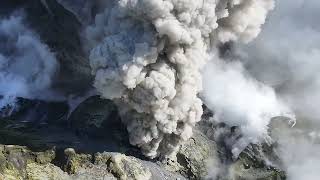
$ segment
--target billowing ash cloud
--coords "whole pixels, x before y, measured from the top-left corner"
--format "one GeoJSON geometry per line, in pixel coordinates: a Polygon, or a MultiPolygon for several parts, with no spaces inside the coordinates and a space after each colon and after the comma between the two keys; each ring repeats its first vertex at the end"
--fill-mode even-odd
{"type": "Polygon", "coordinates": [[[48,92],[44,93],[50,87],[53,76],[57,69],[58,65],[53,53],[50,52],[47,46],[43,44],[35,33],[23,24],[23,17],[20,15],[13,15],[8,18],[0,19],[0,93],[1,97],[0,104],[1,109],[9,105],[13,105],[16,97],[46,99],[50,99],[48,92]]]}
{"type": "Polygon", "coordinates": [[[202,77],[200,72],[204,64],[215,56],[216,48],[219,44],[231,41],[249,42],[257,36],[269,10],[273,8],[273,0],[150,0],[117,0],[109,3],[104,12],[96,16],[94,25],[87,28],[86,32],[89,46],[93,47],[90,53],[90,61],[95,77],[94,85],[104,98],[117,99],[122,106],[123,119],[129,132],[131,144],[135,145],[141,148],[145,155],[152,158],[161,155],[168,157],[175,154],[181,142],[191,137],[193,128],[200,119],[202,114],[202,101],[197,97],[202,88],[202,77]]]}

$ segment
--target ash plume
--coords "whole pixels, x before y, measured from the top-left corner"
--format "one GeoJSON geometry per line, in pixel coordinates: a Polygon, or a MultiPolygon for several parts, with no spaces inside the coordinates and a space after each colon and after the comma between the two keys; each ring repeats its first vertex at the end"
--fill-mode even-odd
{"type": "Polygon", "coordinates": [[[95,23],[86,29],[87,45],[90,49],[90,62],[95,79],[94,85],[100,94],[105,98],[113,99],[121,104],[123,120],[126,125],[130,135],[130,143],[141,148],[144,154],[151,158],[159,156],[173,158],[181,143],[192,136],[192,129],[201,118],[202,112],[202,100],[198,97],[202,89],[202,79],[201,70],[208,61],[216,59],[218,55],[218,48],[221,44],[233,41],[237,41],[246,43],[254,39],[259,33],[269,11],[273,9],[274,4],[273,0],[119,0],[109,2],[104,12],[95,16],[95,23]]]}

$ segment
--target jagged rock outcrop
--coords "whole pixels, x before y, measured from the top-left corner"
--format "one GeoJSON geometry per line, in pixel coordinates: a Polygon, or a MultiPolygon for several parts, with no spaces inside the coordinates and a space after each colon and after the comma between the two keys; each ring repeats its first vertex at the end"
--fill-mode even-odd
{"type": "Polygon", "coordinates": [[[20,146],[10,146],[0,145],[0,173],[5,178],[24,179],[99,179],[106,177],[115,179],[119,178],[126,179],[141,179],[140,176],[147,179],[151,172],[151,179],[208,179],[213,178],[213,174],[218,175],[218,179],[226,180],[257,179],[285,179],[285,173],[281,170],[281,166],[272,166],[265,161],[267,159],[275,165],[277,161],[277,157],[271,146],[264,145],[248,147],[238,158],[234,159],[227,146],[213,136],[212,133],[223,127],[226,132],[233,131],[229,127],[211,123],[205,120],[212,114],[206,112],[203,117],[204,121],[198,125],[192,138],[182,145],[177,155],[177,161],[150,161],[142,156],[139,150],[129,144],[126,129],[122,126],[121,121],[115,113],[117,109],[111,101],[101,99],[97,96],[93,96],[81,103],[67,121],[68,108],[60,104],[21,100],[21,111],[17,111],[10,116],[1,120],[0,127],[1,136],[0,143],[25,145],[32,149],[20,146]],[[34,121],[43,112],[51,118],[43,116],[40,124],[36,121],[25,122],[20,121],[30,113],[35,115],[29,118],[34,121]],[[218,164],[219,170],[211,165],[218,164]],[[70,128],[67,122],[72,122],[70,128]],[[53,120],[63,118],[59,121],[53,120]]]}
{"type": "Polygon", "coordinates": [[[198,128],[207,138],[216,143],[217,152],[219,159],[218,166],[220,166],[219,171],[220,172],[214,173],[219,180],[253,180],[257,179],[262,180],[269,180],[273,179],[282,180],[286,179],[286,174],[276,151],[275,150],[276,142],[273,143],[251,144],[242,151],[238,157],[234,157],[230,148],[230,143],[242,136],[241,135],[236,127],[230,127],[225,124],[216,122],[212,118],[212,113],[207,110],[203,117],[203,120],[198,124],[198,128]]]}
{"type": "Polygon", "coordinates": [[[185,179],[179,175],[160,168],[160,166],[154,165],[155,166],[150,166],[145,162],[139,159],[119,153],[103,152],[105,153],[97,153],[93,156],[89,154],[77,154],[74,149],[69,148],[65,150],[65,153],[63,158],[59,160],[55,157],[55,150],[50,150],[42,152],[33,152],[26,147],[9,145],[0,145],[0,160],[1,164],[0,169],[0,178],[7,180],[27,179],[28,180],[40,180],[47,179],[58,180],[99,179],[103,180],[107,179],[134,180],[142,180],[161,179],[163,178],[171,180],[180,179],[185,179]]]}
{"type": "Polygon", "coordinates": [[[72,179],[67,173],[62,171],[59,167],[57,167],[52,164],[45,164],[43,165],[35,163],[29,163],[26,168],[26,172],[27,176],[26,179],[35,180],[72,180],[72,179]]]}
{"type": "Polygon", "coordinates": [[[103,99],[98,96],[92,96],[87,99],[78,106],[72,113],[69,118],[70,126],[71,124],[72,129],[76,130],[78,133],[89,134],[96,136],[100,135],[101,136],[105,136],[109,134],[105,131],[112,131],[111,127],[121,127],[121,121],[119,116],[117,107],[111,100],[103,99]]]}
{"type": "Polygon", "coordinates": [[[132,179],[136,179],[147,180],[152,179],[152,175],[151,172],[148,167],[144,167],[141,162],[140,163],[138,159],[131,157],[129,157],[119,153],[106,153],[106,152],[101,154],[99,153],[96,154],[94,163],[98,165],[105,164],[108,168],[111,173],[116,177],[122,180],[132,179]]]}
{"type": "Polygon", "coordinates": [[[39,164],[39,166],[50,163],[55,157],[55,154],[53,150],[49,150],[42,152],[33,152],[27,148],[26,147],[10,145],[0,145],[0,178],[2,175],[3,179],[13,180],[18,179],[28,179],[29,174],[33,169],[31,164],[35,163],[39,164]]]}
{"type": "Polygon", "coordinates": [[[208,139],[204,134],[199,131],[195,131],[193,136],[192,137],[192,138],[182,145],[177,155],[177,161],[180,165],[180,167],[179,172],[189,179],[198,179],[202,178],[206,176],[208,172],[208,166],[207,168],[208,161],[209,159],[213,159],[218,160],[217,150],[216,143],[208,139]]]}

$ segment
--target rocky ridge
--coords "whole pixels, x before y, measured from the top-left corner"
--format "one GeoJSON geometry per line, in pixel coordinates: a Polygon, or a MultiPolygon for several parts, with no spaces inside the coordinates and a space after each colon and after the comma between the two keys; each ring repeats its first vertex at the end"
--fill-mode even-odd
{"type": "MultiPolygon", "coordinates": [[[[209,164],[230,164],[230,168],[217,171],[219,179],[284,179],[286,174],[278,168],[267,165],[265,161],[265,154],[274,155],[271,147],[268,152],[266,147],[255,146],[249,147],[236,159],[232,159],[226,147],[218,141],[213,139],[209,134],[215,127],[205,119],[199,125],[192,138],[180,147],[176,161],[155,159],[151,161],[143,157],[138,149],[129,145],[127,133],[116,113],[116,108],[111,101],[102,99],[97,96],[93,96],[82,102],[74,112],[67,118],[67,109],[63,112],[53,105],[30,107],[29,111],[21,112],[14,114],[10,118],[2,119],[2,124],[0,128],[2,143],[15,145],[0,145],[0,159],[1,163],[0,174],[7,179],[132,179],[210,179],[210,171],[218,170],[209,164]],[[37,122],[20,122],[18,117],[24,117],[31,112],[40,112],[39,108],[46,112],[51,108],[51,113],[55,112],[57,117],[65,117],[65,122],[53,121],[48,118],[43,118],[45,122],[36,126],[37,122]],[[43,134],[50,132],[49,137],[43,134]]],[[[30,102],[24,104],[34,104],[30,102]]]]}

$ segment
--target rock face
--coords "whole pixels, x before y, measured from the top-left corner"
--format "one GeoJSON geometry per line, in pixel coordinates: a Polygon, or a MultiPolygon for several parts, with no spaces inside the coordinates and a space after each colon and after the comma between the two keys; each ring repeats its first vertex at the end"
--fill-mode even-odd
{"type": "Polygon", "coordinates": [[[36,0],[32,1],[14,0],[2,0],[0,8],[0,17],[5,16],[7,17],[19,10],[23,9],[24,14],[24,23],[39,35],[42,42],[48,45],[50,49],[55,55],[59,63],[59,71],[56,76],[53,86],[53,88],[61,91],[61,93],[67,95],[73,93],[79,93],[79,91],[85,91],[91,87],[92,81],[91,71],[86,53],[84,52],[81,40],[80,33],[82,26],[75,15],[69,11],[55,0],[36,0]]]}
{"type": "Polygon", "coordinates": [[[180,165],[181,167],[179,170],[179,172],[190,179],[199,179],[206,176],[208,172],[207,171],[207,160],[210,159],[218,159],[217,154],[217,150],[215,142],[212,141],[207,138],[204,134],[199,131],[195,131],[193,137],[184,144],[181,146],[180,150],[177,155],[177,161],[180,165]]]}
{"type": "Polygon", "coordinates": [[[285,179],[286,177],[284,171],[280,169],[281,163],[277,154],[273,150],[273,145],[263,144],[259,145],[249,145],[240,155],[237,161],[230,168],[231,174],[239,179],[262,179],[260,178],[269,179],[285,179]]]}
{"type": "Polygon", "coordinates": [[[140,163],[138,159],[131,157],[129,157],[119,153],[106,153],[106,152],[101,154],[97,153],[95,157],[95,164],[98,165],[103,165],[101,164],[107,165],[108,168],[111,173],[116,177],[122,180],[133,179],[135,179],[148,180],[152,178],[151,170],[150,172],[149,168],[143,166],[141,162],[140,163]]]}
{"type": "Polygon", "coordinates": [[[65,149],[64,159],[58,163],[55,157],[55,152],[54,150],[42,152],[31,152],[28,148],[20,146],[12,146],[0,145],[0,160],[1,164],[0,169],[0,178],[8,180],[24,179],[33,180],[42,180],[47,179],[58,180],[99,179],[104,180],[108,179],[133,180],[145,180],[158,179],[159,175],[160,174],[167,179],[184,179],[183,177],[160,168],[160,166],[148,166],[148,164],[136,158],[117,153],[103,152],[105,153],[97,153],[93,156],[88,154],[77,154],[74,149],[65,149]],[[54,163],[59,164],[59,166],[55,165],[54,163]]]}
{"type": "Polygon", "coordinates": [[[277,157],[271,146],[263,145],[252,145],[242,152],[238,158],[234,159],[228,148],[219,140],[211,136],[213,132],[222,127],[230,133],[232,128],[211,123],[206,121],[208,113],[203,116],[204,120],[197,127],[192,138],[182,145],[175,160],[159,161],[149,161],[142,156],[139,150],[129,145],[126,129],[122,126],[121,121],[117,115],[117,107],[110,101],[101,99],[97,96],[92,96],[78,106],[67,121],[68,107],[60,104],[21,100],[21,109],[10,116],[0,121],[0,143],[25,145],[23,146],[12,146],[0,145],[0,174],[7,179],[104,179],[153,179],[157,180],[168,179],[215,179],[228,180],[259,179],[263,180],[276,179],[285,179],[285,173],[280,169],[281,165],[277,161],[277,157]],[[30,122],[21,122],[30,112],[35,113],[30,122]],[[51,117],[42,117],[41,123],[35,120],[44,112],[51,117]],[[40,106],[34,106],[37,102],[40,106]],[[62,119],[55,122],[54,119],[62,119]],[[31,149],[24,147],[28,145],[31,149]]]}
{"type": "Polygon", "coordinates": [[[72,179],[68,174],[64,172],[59,168],[51,164],[45,164],[43,165],[35,163],[29,163],[26,168],[27,178],[25,179],[36,180],[67,180],[72,179]]]}
{"type": "Polygon", "coordinates": [[[67,9],[74,14],[81,23],[86,24],[90,22],[92,14],[93,4],[98,0],[57,0],[57,2],[64,6],[67,9]]]}
{"type": "Polygon", "coordinates": [[[33,152],[26,148],[27,147],[8,145],[0,145],[0,160],[1,164],[0,169],[0,173],[3,177],[3,179],[28,179],[28,175],[29,171],[33,169],[31,164],[36,163],[40,165],[47,164],[51,162],[54,158],[55,154],[53,150],[49,150],[44,152],[33,152]]]}
{"type": "Polygon", "coordinates": [[[98,96],[90,97],[78,106],[71,115],[69,119],[72,128],[79,132],[79,133],[83,132],[84,134],[97,135],[103,136],[107,134],[105,131],[110,130],[109,127],[121,127],[121,120],[118,114],[118,111],[116,106],[111,100],[103,99],[98,96]]]}
{"type": "MultiPolygon", "coordinates": [[[[214,163],[215,166],[221,166],[217,169],[216,167],[211,167],[212,162],[208,164],[207,168],[209,169],[219,171],[213,174],[217,179],[226,180],[257,180],[255,179],[264,180],[271,180],[275,179],[279,180],[286,179],[285,172],[281,169],[282,166],[278,156],[274,149],[275,144],[269,144],[265,143],[259,144],[250,144],[246,149],[242,151],[238,157],[234,157],[228,145],[228,141],[237,137],[240,134],[237,134],[237,127],[228,127],[227,125],[219,123],[214,123],[214,121],[208,121],[209,116],[205,113],[203,121],[198,124],[198,129],[209,139],[215,143],[215,145],[218,157],[217,163],[214,163]],[[221,134],[214,132],[223,132],[221,138],[221,134]]],[[[211,172],[209,172],[207,177],[212,177],[211,172]]]]}
{"type": "Polygon", "coordinates": [[[25,5],[26,7],[27,21],[30,25],[40,36],[42,41],[46,43],[56,55],[56,57],[60,64],[60,69],[55,82],[54,86],[62,91],[65,94],[77,92],[80,90],[84,91],[90,87],[92,81],[91,72],[87,56],[83,50],[80,37],[81,25],[73,13],[72,13],[66,9],[55,0],[38,0],[36,1],[29,2],[25,5]]]}

